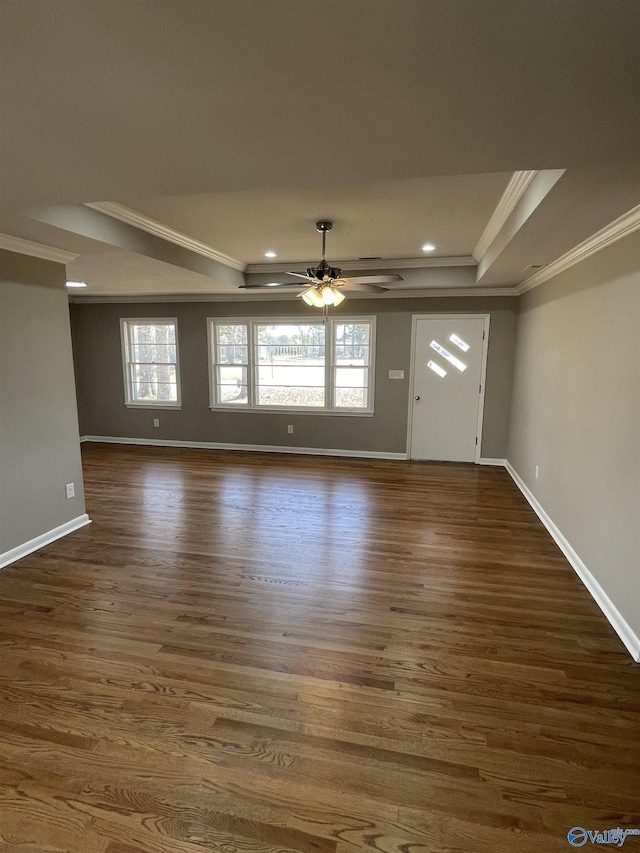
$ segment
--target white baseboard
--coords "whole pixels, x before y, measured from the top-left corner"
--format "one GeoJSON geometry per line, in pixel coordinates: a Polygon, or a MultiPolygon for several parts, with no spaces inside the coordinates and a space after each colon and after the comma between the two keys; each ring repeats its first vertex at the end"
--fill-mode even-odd
{"type": "Polygon", "coordinates": [[[478,464],[482,465],[495,466],[506,467],[507,463],[507,459],[493,458],[488,458],[482,457],[478,460],[478,464]]]}
{"type": "Polygon", "coordinates": [[[617,609],[603,588],[547,513],[510,463],[506,461],[506,469],[520,490],[548,531],[572,567],[604,614],[635,661],[640,663],[640,639],[617,609]]]}
{"type": "Polygon", "coordinates": [[[92,523],[87,514],[83,514],[65,523],[6,552],[0,554],[0,569],[20,559],[54,541],[65,536],[78,529],[92,523]]]}
{"type": "Polygon", "coordinates": [[[188,441],[136,438],[105,436],[86,435],[79,438],[81,442],[113,443],[120,444],[203,449],[225,450],[310,455],[397,460],[407,460],[407,454],[386,452],[287,446],[267,445],[256,445],[229,443],[188,441]]]}

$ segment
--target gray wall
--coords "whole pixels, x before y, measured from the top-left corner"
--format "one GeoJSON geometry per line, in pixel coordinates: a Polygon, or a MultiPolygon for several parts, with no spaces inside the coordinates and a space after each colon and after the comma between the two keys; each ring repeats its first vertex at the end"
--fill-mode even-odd
{"type": "Polygon", "coordinates": [[[506,454],[516,320],[516,299],[512,297],[462,298],[418,298],[389,300],[350,299],[335,311],[335,315],[377,314],[376,387],[375,414],[372,418],[308,414],[212,412],[209,408],[208,364],[206,317],[283,316],[294,314],[318,318],[318,312],[300,304],[300,300],[224,302],[124,303],[74,303],[71,310],[81,434],[92,435],[291,446],[405,453],[406,443],[412,313],[491,313],[482,450],[483,456],[504,458],[506,454]],[[181,411],[126,409],[124,399],[119,322],[120,317],[176,316],[178,321],[182,403],[181,411]],[[388,369],[405,369],[405,381],[388,380],[388,369]],[[294,435],[288,435],[286,424],[294,424],[294,435]],[[153,428],[153,417],[160,418],[160,428],[153,428]]]}
{"type": "Polygon", "coordinates": [[[64,266],[50,262],[0,250],[0,555],[85,513],[67,296],[64,266]],[[65,495],[65,484],[75,482],[76,496],[68,501],[65,495]]]}
{"type": "Polygon", "coordinates": [[[640,636],[640,237],[638,233],[619,241],[521,297],[508,459],[613,602],[636,634],[640,636]],[[534,478],[535,465],[540,467],[539,481],[534,478]]]}

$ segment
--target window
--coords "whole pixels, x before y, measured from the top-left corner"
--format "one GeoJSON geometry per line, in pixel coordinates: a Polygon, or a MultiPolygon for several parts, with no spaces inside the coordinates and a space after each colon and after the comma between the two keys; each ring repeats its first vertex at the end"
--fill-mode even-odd
{"type": "Polygon", "coordinates": [[[209,319],[211,395],[211,407],[250,411],[267,410],[296,410],[353,414],[371,414],[373,410],[373,364],[375,321],[373,317],[347,319],[342,318],[315,322],[292,318],[281,320],[245,320],[209,319]]]}
{"type": "Polygon", "coordinates": [[[177,319],[155,319],[121,319],[121,328],[126,405],[132,407],[145,407],[176,408],[180,407],[180,391],[177,344],[177,319]]]}

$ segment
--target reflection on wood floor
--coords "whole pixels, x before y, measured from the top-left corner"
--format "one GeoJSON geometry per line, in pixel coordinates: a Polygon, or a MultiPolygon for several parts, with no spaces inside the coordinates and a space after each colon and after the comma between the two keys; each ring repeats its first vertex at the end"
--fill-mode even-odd
{"type": "Polygon", "coordinates": [[[0,572],[0,852],[5,853],[284,853],[354,853],[359,850],[407,853],[550,853],[568,850],[567,830],[640,826],[640,672],[504,470],[469,465],[358,460],[93,445],[83,448],[90,525],[0,572]]]}

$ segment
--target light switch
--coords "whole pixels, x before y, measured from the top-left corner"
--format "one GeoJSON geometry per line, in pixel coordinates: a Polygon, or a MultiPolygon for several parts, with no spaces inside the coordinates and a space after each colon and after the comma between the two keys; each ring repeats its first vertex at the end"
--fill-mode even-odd
{"type": "Polygon", "coordinates": [[[404,379],[404,370],[389,370],[388,377],[389,375],[389,379],[400,380],[404,379]]]}

